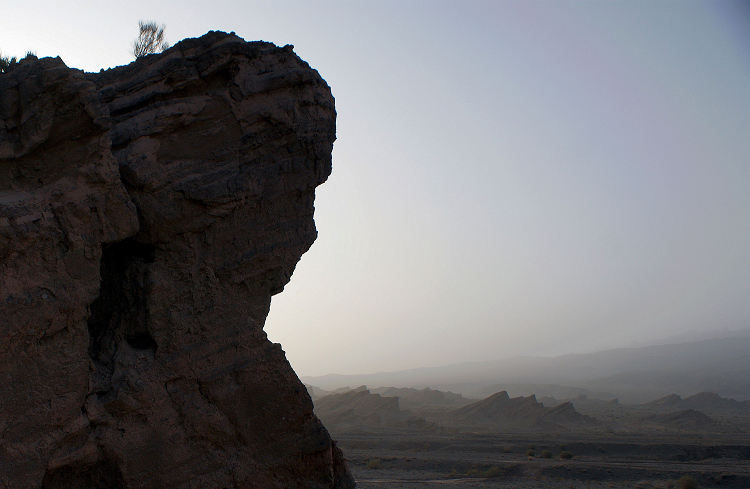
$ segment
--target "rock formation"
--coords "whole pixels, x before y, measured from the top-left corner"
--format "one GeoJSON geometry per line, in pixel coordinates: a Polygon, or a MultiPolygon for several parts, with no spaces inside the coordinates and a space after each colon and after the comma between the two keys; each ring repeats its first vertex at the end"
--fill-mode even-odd
{"type": "Polygon", "coordinates": [[[429,409],[436,410],[462,407],[475,402],[460,395],[449,391],[443,391],[431,389],[429,387],[421,389],[408,388],[380,387],[382,388],[371,389],[371,392],[379,394],[382,396],[391,396],[399,398],[399,404],[402,408],[412,410],[420,410],[429,409]]]}
{"type": "Polygon", "coordinates": [[[720,397],[718,394],[710,392],[701,392],[683,399],[680,395],[674,394],[646,403],[646,405],[651,407],[672,410],[687,410],[730,411],[746,412],[750,410],[750,400],[740,401],[733,399],[720,397]]]}
{"type": "Polygon", "coordinates": [[[663,414],[656,414],[644,417],[640,422],[649,429],[676,431],[681,432],[710,432],[741,433],[740,429],[729,423],[722,423],[709,416],[702,412],[691,409],[675,411],[663,414]]]}
{"type": "Polygon", "coordinates": [[[591,417],[580,414],[570,402],[565,402],[553,408],[549,408],[538,402],[534,396],[510,398],[506,391],[501,391],[479,401],[455,410],[448,413],[448,419],[454,423],[472,426],[481,426],[508,429],[522,429],[526,430],[545,429],[579,428],[597,426],[601,422],[591,417]]]}
{"type": "Polygon", "coordinates": [[[150,55],[123,67],[88,75],[68,67],[59,59],[24,60],[12,72],[0,76],[0,487],[15,488],[341,488],[354,486],[342,456],[313,411],[312,401],[277,344],[270,343],[262,329],[272,295],[284,289],[299,259],[317,237],[313,219],[314,189],[329,176],[335,129],[334,100],[324,80],[291,50],[262,42],[246,42],[232,34],[212,32],[200,38],[184,40],[160,55],[150,55]]]}
{"type": "Polygon", "coordinates": [[[385,397],[378,394],[373,394],[365,388],[352,390],[344,393],[332,394],[315,400],[315,408],[317,415],[329,425],[334,427],[367,425],[374,426],[391,426],[401,424],[408,419],[408,413],[400,410],[398,397],[385,397]]]}

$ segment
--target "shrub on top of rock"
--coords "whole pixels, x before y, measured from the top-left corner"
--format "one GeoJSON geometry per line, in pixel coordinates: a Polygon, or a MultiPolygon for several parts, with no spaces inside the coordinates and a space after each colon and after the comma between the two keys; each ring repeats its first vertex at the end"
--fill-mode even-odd
{"type": "Polygon", "coordinates": [[[164,37],[165,24],[160,25],[152,21],[139,21],[139,35],[133,43],[133,48],[132,53],[136,59],[140,58],[149,54],[153,54],[158,52],[162,52],[170,47],[164,37]]]}

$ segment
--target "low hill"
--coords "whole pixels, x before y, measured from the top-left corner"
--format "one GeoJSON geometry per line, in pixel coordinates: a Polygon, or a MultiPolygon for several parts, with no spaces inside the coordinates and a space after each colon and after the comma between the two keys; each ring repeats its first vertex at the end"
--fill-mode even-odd
{"type": "Polygon", "coordinates": [[[524,424],[533,424],[541,417],[544,406],[536,400],[535,396],[510,398],[506,391],[501,391],[484,399],[451,412],[449,416],[453,419],[465,421],[490,422],[502,422],[508,420],[524,424]]]}
{"type": "Polygon", "coordinates": [[[683,399],[681,396],[674,394],[646,403],[649,406],[668,409],[710,411],[743,411],[750,412],[750,401],[738,401],[734,399],[724,398],[715,393],[709,392],[701,392],[683,399]]]}
{"type": "Polygon", "coordinates": [[[372,425],[376,426],[404,420],[407,414],[401,411],[398,397],[384,397],[378,394],[372,394],[368,389],[358,389],[342,393],[328,395],[314,400],[315,414],[327,425],[372,425]]]}
{"type": "Polygon", "coordinates": [[[646,405],[657,407],[671,408],[679,406],[683,400],[680,395],[675,394],[671,394],[665,397],[646,403],[646,405]]]}
{"type": "Polygon", "coordinates": [[[587,427],[598,426],[602,424],[600,421],[590,416],[584,415],[577,411],[571,402],[565,402],[554,407],[545,408],[549,410],[544,414],[544,420],[553,422],[555,424],[567,427],[587,427]]]}
{"type": "Polygon", "coordinates": [[[696,432],[739,432],[740,430],[734,426],[723,424],[702,412],[691,409],[687,409],[663,414],[649,416],[643,419],[644,425],[654,425],[672,430],[696,432]]]}
{"type": "Polygon", "coordinates": [[[511,397],[527,397],[534,394],[538,399],[545,398],[568,399],[578,398],[582,396],[587,398],[607,400],[615,399],[616,395],[602,391],[594,391],[580,387],[574,387],[551,384],[514,383],[506,382],[488,385],[466,386],[462,391],[463,396],[478,398],[484,398],[496,392],[506,390],[511,397]]]}
{"type": "Polygon", "coordinates": [[[487,398],[447,413],[446,423],[450,422],[461,425],[473,425],[509,429],[542,429],[568,427],[579,427],[596,426],[601,424],[593,418],[578,413],[570,402],[566,402],[553,408],[549,408],[538,402],[534,396],[510,398],[506,391],[501,391],[487,398]]]}
{"type": "Polygon", "coordinates": [[[315,386],[304,384],[310,396],[313,401],[317,399],[331,394],[332,392],[321,389],[315,386]]]}
{"type": "Polygon", "coordinates": [[[388,387],[383,387],[375,389],[370,389],[371,392],[379,394],[383,396],[394,396],[399,398],[400,405],[405,409],[412,410],[458,408],[475,402],[475,400],[466,398],[461,395],[448,391],[446,392],[428,388],[421,389],[388,387]]]}
{"type": "Polygon", "coordinates": [[[750,411],[750,400],[740,401],[728,398],[724,398],[715,393],[709,392],[702,392],[688,397],[683,400],[682,405],[688,408],[703,410],[737,410],[750,411]]]}
{"type": "Polygon", "coordinates": [[[670,427],[683,429],[686,428],[705,428],[716,423],[711,417],[701,412],[690,409],[665,414],[649,416],[644,420],[654,423],[665,425],[670,427]]]}

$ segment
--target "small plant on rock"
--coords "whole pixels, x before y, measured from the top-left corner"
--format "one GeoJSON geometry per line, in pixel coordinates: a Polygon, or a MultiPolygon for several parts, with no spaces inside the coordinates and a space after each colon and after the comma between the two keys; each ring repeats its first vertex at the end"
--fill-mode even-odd
{"type": "Polygon", "coordinates": [[[133,48],[132,53],[137,59],[147,55],[163,51],[170,48],[164,37],[164,33],[165,25],[160,25],[152,21],[139,21],[139,35],[133,43],[133,48]]]}
{"type": "Polygon", "coordinates": [[[16,57],[11,57],[0,54],[0,73],[7,73],[17,62],[16,57]]]}

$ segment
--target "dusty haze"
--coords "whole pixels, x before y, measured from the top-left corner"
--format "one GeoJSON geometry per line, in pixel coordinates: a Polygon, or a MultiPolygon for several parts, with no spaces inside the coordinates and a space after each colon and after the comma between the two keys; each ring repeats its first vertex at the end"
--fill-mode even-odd
{"type": "Polygon", "coordinates": [[[296,52],[324,75],[337,100],[338,132],[333,154],[334,176],[318,190],[315,215],[320,238],[299,264],[288,290],[274,298],[266,327],[271,340],[281,343],[298,374],[363,373],[523,355],[551,355],[646,343],[666,336],[747,328],[750,316],[750,53],[747,3],[735,2],[391,2],[132,2],[95,9],[89,2],[36,1],[4,5],[4,15],[11,20],[0,34],[0,50],[11,55],[61,56],[68,66],[93,71],[130,62],[129,48],[141,18],[166,23],[166,37],[173,42],[218,28],[244,37],[294,45],[296,52]]]}

